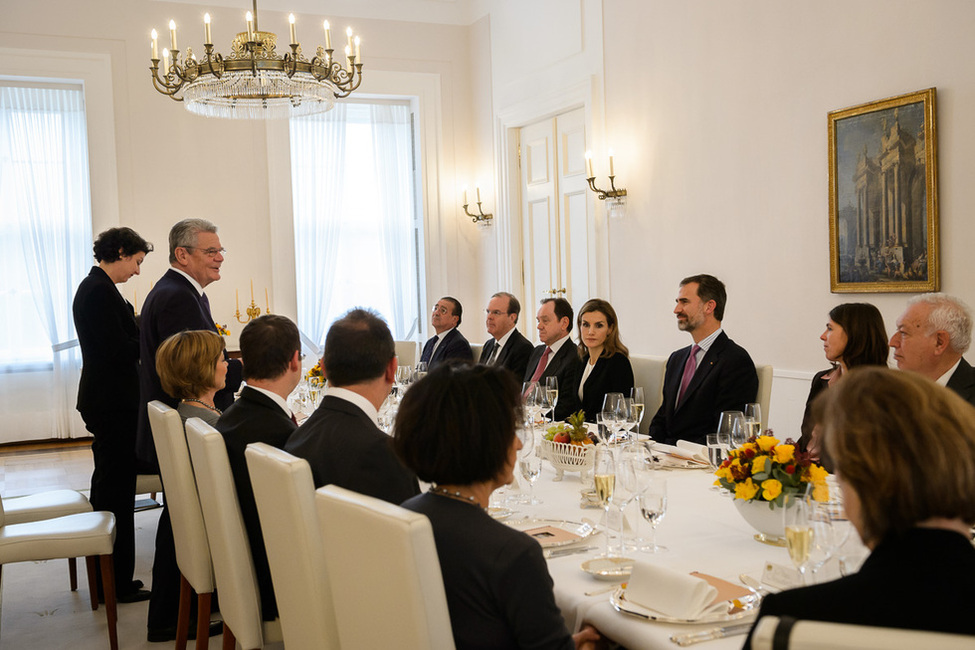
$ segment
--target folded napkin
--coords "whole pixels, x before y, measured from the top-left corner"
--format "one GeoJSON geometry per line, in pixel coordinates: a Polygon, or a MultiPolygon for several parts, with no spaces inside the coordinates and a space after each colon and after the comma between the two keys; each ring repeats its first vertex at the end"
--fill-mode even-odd
{"type": "Polygon", "coordinates": [[[636,561],[625,592],[627,600],[670,617],[690,620],[699,618],[714,605],[718,590],[703,579],[645,562],[636,561]]]}
{"type": "Polygon", "coordinates": [[[678,440],[676,445],[678,449],[686,455],[695,460],[698,460],[707,463],[709,459],[706,446],[689,441],[683,440],[678,440]]]}
{"type": "Polygon", "coordinates": [[[683,461],[688,461],[687,465],[699,466],[701,464],[708,464],[706,447],[685,441],[678,441],[678,446],[674,446],[655,442],[652,447],[652,453],[656,455],[661,454],[683,461]],[[700,447],[702,451],[700,455],[681,446],[681,444],[692,445],[696,447],[700,447]]]}

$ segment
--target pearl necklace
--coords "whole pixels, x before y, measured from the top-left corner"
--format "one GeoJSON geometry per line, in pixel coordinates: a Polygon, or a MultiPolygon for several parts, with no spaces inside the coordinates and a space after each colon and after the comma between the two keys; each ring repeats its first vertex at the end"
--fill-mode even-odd
{"type": "Polygon", "coordinates": [[[193,398],[186,398],[181,401],[185,403],[191,402],[199,404],[206,408],[219,414],[222,414],[222,411],[215,407],[215,405],[208,404],[201,400],[193,398]]]}
{"type": "Polygon", "coordinates": [[[454,491],[452,492],[444,488],[432,484],[428,491],[432,493],[471,504],[472,505],[483,508],[473,496],[467,496],[463,495],[458,491],[454,491]]]}

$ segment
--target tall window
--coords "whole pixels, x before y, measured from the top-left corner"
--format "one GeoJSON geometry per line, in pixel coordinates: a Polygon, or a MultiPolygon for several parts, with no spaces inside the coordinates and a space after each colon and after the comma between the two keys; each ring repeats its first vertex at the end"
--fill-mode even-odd
{"type": "MultiPolygon", "coordinates": [[[[74,292],[91,264],[91,218],[87,132],[83,90],[80,85],[42,85],[0,78],[0,307],[0,374],[39,370],[52,374],[42,401],[51,405],[51,425],[37,421],[37,427],[58,438],[84,434],[74,409],[81,361],[71,311],[74,292]]],[[[6,390],[21,382],[12,375],[4,374],[6,390]]]]}
{"type": "Polygon", "coordinates": [[[352,306],[371,307],[385,317],[396,340],[412,339],[418,330],[419,284],[417,245],[421,235],[416,206],[412,121],[409,102],[360,103],[342,102],[329,112],[291,119],[290,126],[298,327],[320,347],[330,324],[352,306]]]}

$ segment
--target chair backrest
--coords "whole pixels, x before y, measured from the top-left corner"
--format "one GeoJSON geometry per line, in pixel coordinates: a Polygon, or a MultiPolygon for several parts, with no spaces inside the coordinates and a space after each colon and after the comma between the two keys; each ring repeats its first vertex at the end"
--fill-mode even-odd
{"type": "Polygon", "coordinates": [[[634,375],[634,385],[644,388],[645,407],[644,416],[639,429],[641,433],[646,433],[649,428],[649,423],[658,410],[663,399],[663,389],[667,358],[654,356],[630,354],[630,360],[634,375]]]}
{"type": "Polygon", "coordinates": [[[411,649],[454,648],[454,643],[439,562],[430,522],[426,517],[387,502],[331,485],[316,490],[316,500],[327,567],[342,648],[380,648],[391,647],[411,649]]]}
{"type": "Polygon", "coordinates": [[[395,348],[398,359],[398,365],[403,366],[411,367],[415,366],[418,357],[417,352],[417,343],[414,341],[395,341],[395,348]]]}
{"type": "Polygon", "coordinates": [[[212,553],[214,572],[220,600],[220,609],[225,623],[231,630],[242,648],[262,648],[265,641],[265,627],[262,621],[259,592],[251,552],[238,501],[223,437],[215,429],[198,418],[190,418],[186,423],[187,440],[200,494],[200,498],[207,535],[212,553]]]}
{"type": "Polygon", "coordinates": [[[209,544],[207,538],[197,485],[189,455],[183,424],[178,412],[158,400],[148,403],[148,412],[151,430],[157,454],[161,478],[165,485],[166,501],[172,525],[177,561],[180,571],[197,593],[211,593],[215,585],[209,544]]]}
{"type": "Polygon", "coordinates": [[[251,443],[244,452],[260,519],[285,643],[288,650],[330,650],[339,648],[339,640],[325,560],[325,554],[315,508],[315,489],[312,474],[307,461],[264,443],[251,443]]]}
{"type": "Polygon", "coordinates": [[[768,428],[769,419],[770,401],[773,377],[773,367],[770,365],[757,365],[756,370],[758,377],[758,387],[757,402],[761,405],[762,413],[762,431],[768,428]]]}
{"type": "Polygon", "coordinates": [[[473,362],[476,363],[480,358],[483,346],[483,344],[471,343],[470,345],[472,352],[473,358],[473,362]]]}
{"type": "Polygon", "coordinates": [[[935,632],[798,620],[785,617],[766,616],[759,620],[753,635],[751,646],[753,650],[913,650],[919,648],[936,648],[940,650],[959,650],[972,648],[975,643],[973,637],[935,632]]]}

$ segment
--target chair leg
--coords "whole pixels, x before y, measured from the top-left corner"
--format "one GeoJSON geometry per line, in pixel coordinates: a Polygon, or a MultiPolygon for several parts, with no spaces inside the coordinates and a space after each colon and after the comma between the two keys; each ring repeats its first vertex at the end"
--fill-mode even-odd
{"type": "Polygon", "coordinates": [[[96,571],[97,563],[96,556],[88,556],[86,559],[86,566],[89,589],[92,612],[98,610],[98,604],[96,571]]]}
{"type": "Polygon", "coordinates": [[[67,558],[68,565],[70,586],[70,591],[76,591],[78,587],[77,578],[77,565],[76,558],[67,558]]]}
{"type": "Polygon", "coordinates": [[[192,593],[192,589],[190,584],[186,578],[181,573],[180,578],[179,607],[178,612],[176,642],[174,646],[175,650],[186,650],[188,639],[188,635],[190,620],[192,593]]]}
{"type": "Polygon", "coordinates": [[[224,621],[223,628],[223,637],[222,650],[235,650],[236,646],[236,640],[234,634],[224,621]]]}
{"type": "Polygon", "coordinates": [[[115,586],[113,554],[100,555],[101,571],[103,586],[103,591],[105,598],[110,645],[111,650],[118,650],[117,615],[117,606],[115,586]]]}
{"type": "Polygon", "coordinates": [[[209,631],[210,617],[212,605],[212,592],[198,594],[198,605],[197,612],[198,618],[197,623],[196,650],[207,650],[209,647],[209,631]]]}

